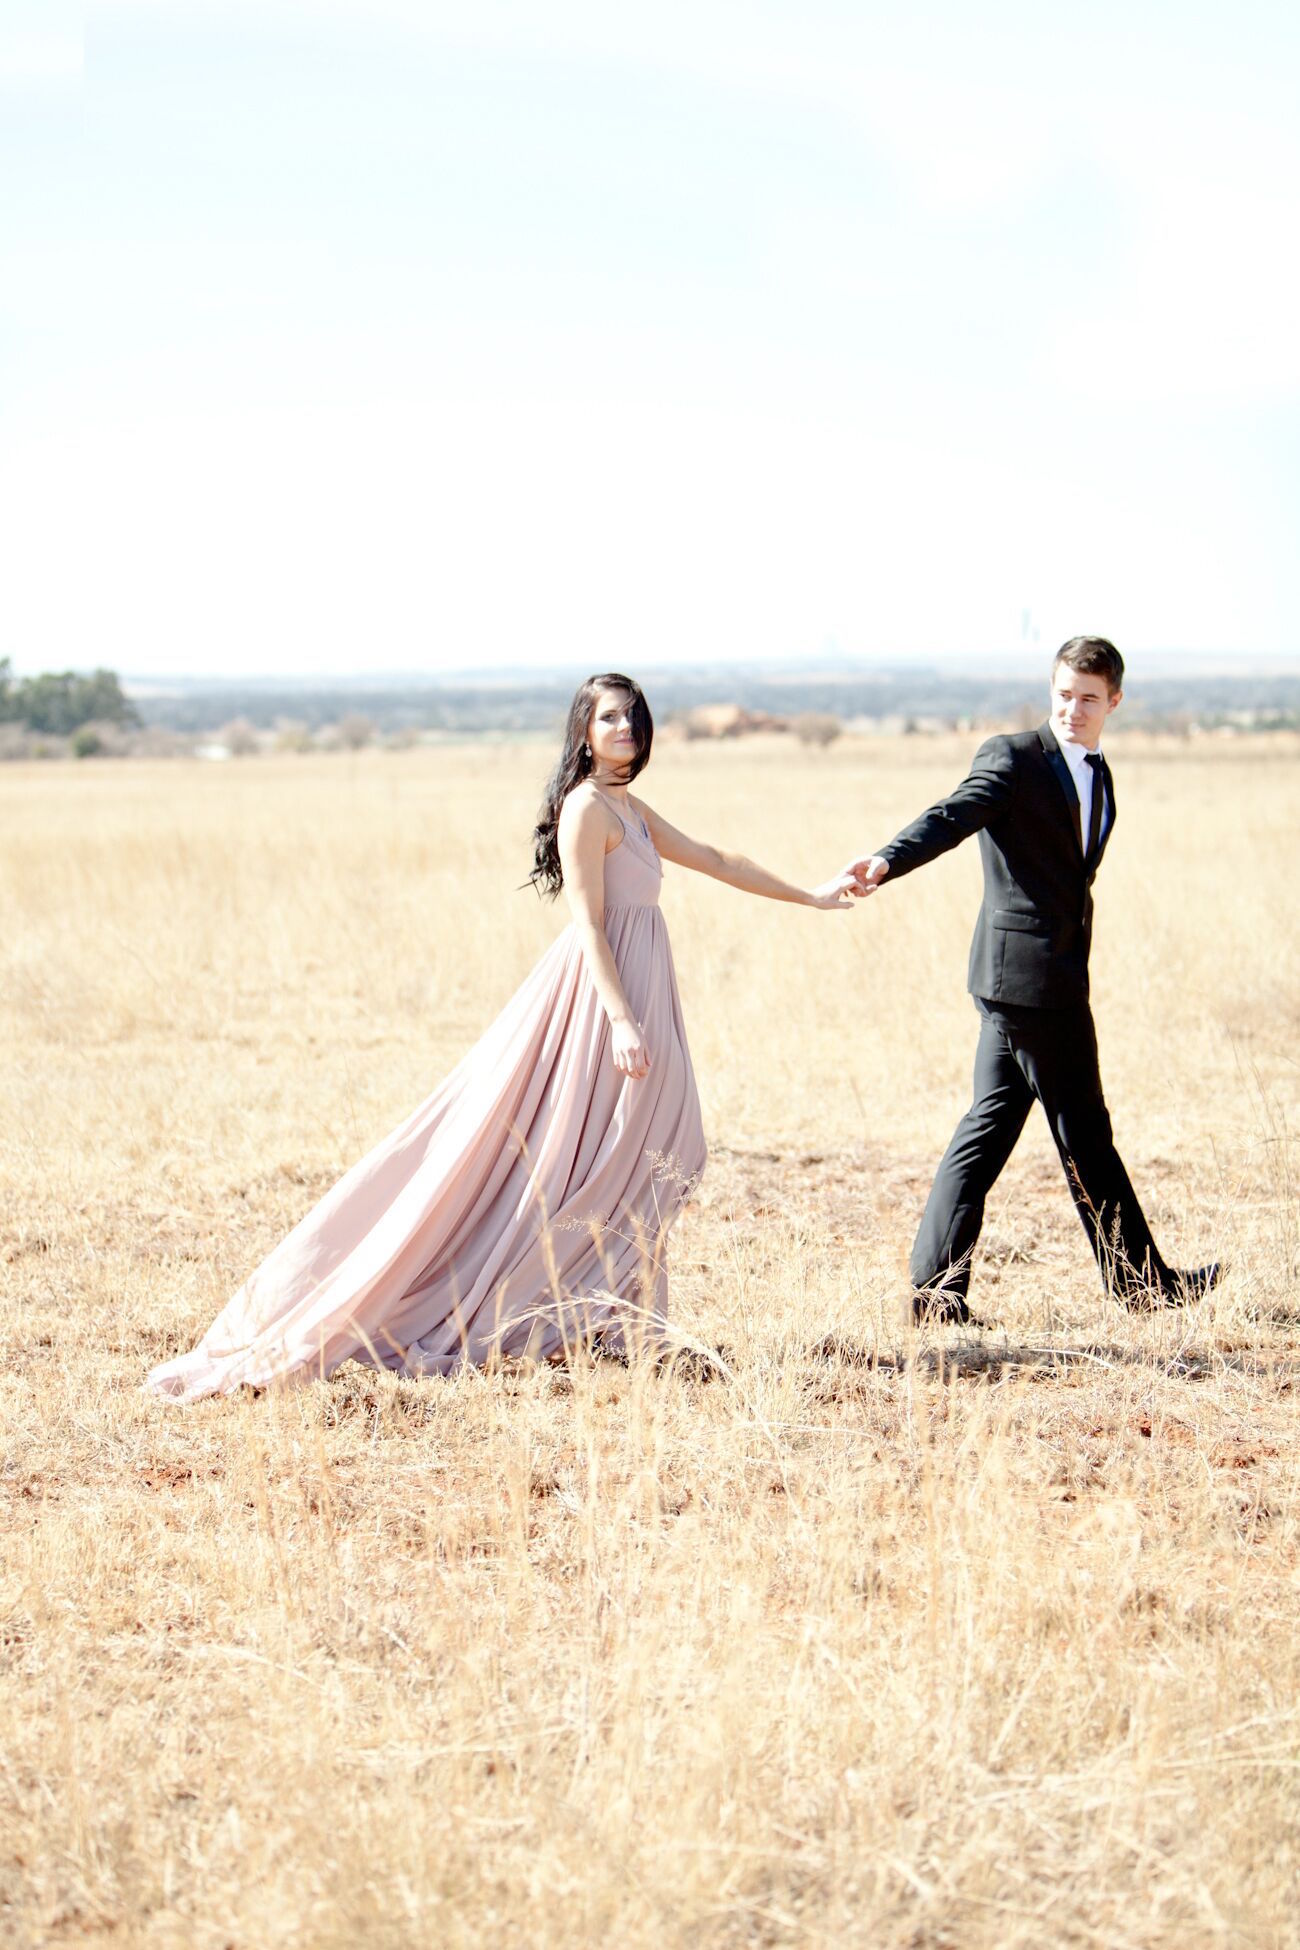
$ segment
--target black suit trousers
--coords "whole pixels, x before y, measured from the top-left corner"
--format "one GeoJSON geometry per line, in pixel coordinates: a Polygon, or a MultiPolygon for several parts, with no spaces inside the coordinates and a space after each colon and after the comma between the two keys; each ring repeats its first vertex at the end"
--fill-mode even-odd
{"type": "Polygon", "coordinates": [[[1095,1030],[1089,1007],[1038,1008],[975,1000],[981,1016],[972,1105],[959,1124],[937,1171],[913,1250],[911,1268],[912,1285],[966,1297],[972,1256],[982,1225],[986,1197],[1009,1158],[1035,1099],[1043,1106],[1081,1220],[1107,1286],[1124,1299],[1138,1298],[1148,1286],[1165,1284],[1170,1279],[1114,1142],[1100,1078],[1095,1030]]]}

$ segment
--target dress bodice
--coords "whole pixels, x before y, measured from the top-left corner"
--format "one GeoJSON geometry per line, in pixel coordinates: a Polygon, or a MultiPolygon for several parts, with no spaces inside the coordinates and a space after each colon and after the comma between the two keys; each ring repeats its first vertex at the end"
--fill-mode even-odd
{"type": "Polygon", "coordinates": [[[658,906],[663,870],[658,854],[638,814],[630,807],[625,814],[620,808],[618,815],[623,824],[624,834],[622,842],[604,857],[604,896],[606,909],[628,906],[658,906]]]}

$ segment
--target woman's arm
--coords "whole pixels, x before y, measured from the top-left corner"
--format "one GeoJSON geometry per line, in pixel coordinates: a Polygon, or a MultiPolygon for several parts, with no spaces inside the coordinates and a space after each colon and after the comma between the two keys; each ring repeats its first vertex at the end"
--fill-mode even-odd
{"type": "Polygon", "coordinates": [[[639,800],[636,804],[643,814],[660,858],[704,874],[750,894],[825,909],[846,910],[852,906],[853,875],[846,872],[814,889],[803,888],[788,882],[742,855],[729,853],[685,835],[639,800]]]}
{"type": "Polygon", "coordinates": [[[645,1077],[652,1061],[640,1024],[636,1021],[625,994],[603,925],[604,901],[604,859],[616,820],[595,794],[580,787],[566,798],[559,819],[557,839],[565,891],[582,952],[598,996],[611,1024],[614,1067],[631,1078],[645,1077]]]}

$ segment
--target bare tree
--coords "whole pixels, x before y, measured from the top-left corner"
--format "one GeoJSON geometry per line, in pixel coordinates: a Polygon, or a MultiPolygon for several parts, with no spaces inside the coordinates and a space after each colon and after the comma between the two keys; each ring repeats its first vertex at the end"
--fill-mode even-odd
{"type": "Polygon", "coordinates": [[[247,719],[238,718],[228,723],[217,735],[217,741],[235,757],[251,756],[257,753],[261,745],[256,730],[247,719]]]}
{"type": "Polygon", "coordinates": [[[812,746],[827,747],[841,735],[843,728],[840,720],[831,714],[808,712],[793,717],[792,729],[801,743],[812,746]]]}

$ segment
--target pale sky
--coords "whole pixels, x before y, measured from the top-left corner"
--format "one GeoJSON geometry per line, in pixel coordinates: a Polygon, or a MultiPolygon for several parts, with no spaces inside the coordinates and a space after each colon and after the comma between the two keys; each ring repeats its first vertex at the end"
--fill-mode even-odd
{"type": "Polygon", "coordinates": [[[132,674],[355,673],[549,663],[634,668],[692,659],[993,659],[1083,630],[1111,634],[1124,650],[1300,659],[1299,9],[1289,0],[1092,0],[1088,7],[708,0],[466,0],[67,6],[60,0],[0,0],[0,649],[23,671],[103,663],[132,674]]]}

